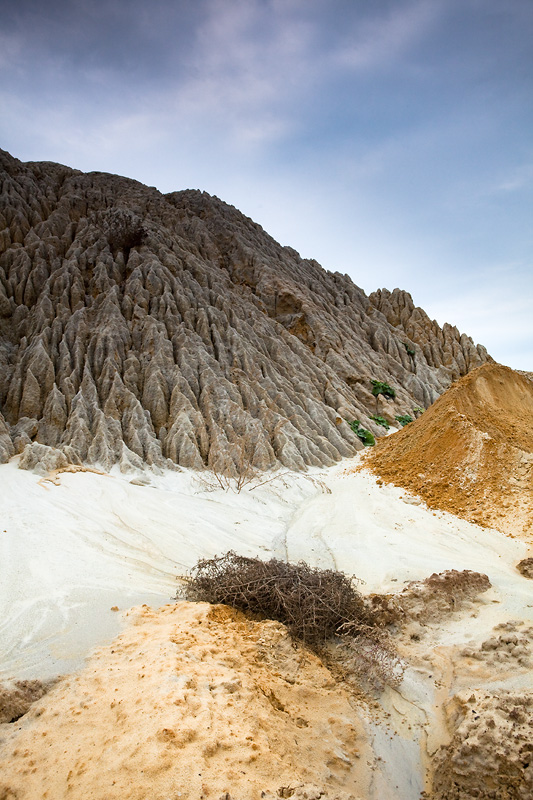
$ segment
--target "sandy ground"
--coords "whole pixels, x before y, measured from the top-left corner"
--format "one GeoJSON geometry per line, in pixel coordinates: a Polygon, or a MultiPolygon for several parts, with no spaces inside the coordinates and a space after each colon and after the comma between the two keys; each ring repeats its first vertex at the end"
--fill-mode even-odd
{"type": "Polygon", "coordinates": [[[250,622],[222,606],[182,603],[154,611],[145,606],[128,613],[131,625],[114,643],[95,654],[84,671],[60,683],[7,734],[0,766],[0,797],[33,798],[104,798],[126,800],[153,798],[218,798],[228,792],[235,798],[279,797],[281,787],[307,787],[314,798],[327,786],[328,798],[367,798],[375,760],[357,709],[352,706],[347,690],[335,682],[316,657],[292,644],[283,626],[274,622],[250,622]],[[62,734],[54,735],[58,724],[62,734]]]}
{"type": "Polygon", "coordinates": [[[525,703],[532,692],[533,583],[515,569],[528,552],[528,542],[427,507],[415,496],[347,463],[320,473],[286,474],[255,489],[248,487],[239,494],[211,489],[188,472],[138,476],[142,486],[119,474],[63,473],[54,484],[17,469],[16,460],[0,467],[0,679],[42,678],[69,673],[19,721],[0,727],[0,798],[4,800],[138,798],[231,798],[235,800],[282,797],[281,787],[295,789],[295,799],[418,800],[434,763],[439,763],[439,800],[451,799],[448,745],[468,763],[472,761],[463,745],[473,733],[452,704],[461,696],[464,710],[472,693],[486,709],[494,693],[510,692],[525,703]],[[310,654],[293,647],[278,623],[250,623],[203,605],[167,604],[176,591],[177,577],[200,558],[233,550],[246,555],[277,556],[343,570],[363,579],[362,592],[400,592],[408,582],[450,569],[486,572],[493,587],[476,599],[421,624],[412,621],[397,640],[408,665],[401,686],[386,689],[377,701],[349,692],[310,654]],[[102,648],[86,663],[94,646],[102,648]]]}
{"type": "Polygon", "coordinates": [[[469,569],[486,571],[503,598],[502,615],[522,609],[530,583],[516,573],[514,566],[528,552],[525,544],[444,513],[435,513],[395,486],[379,486],[371,474],[354,472],[345,464],[322,473],[283,475],[276,481],[237,494],[220,490],[209,491],[188,472],[146,476],[151,484],[139,487],[120,474],[110,476],[91,473],[60,474],[60,485],[44,482],[33,473],[17,469],[16,460],[0,467],[0,571],[0,677],[46,678],[80,666],[91,647],[107,641],[120,630],[120,617],[112,608],[124,609],[143,602],[156,606],[166,603],[176,594],[177,578],[200,559],[233,549],[242,554],[305,560],[312,565],[337,568],[361,578],[364,592],[400,590],[405,581],[419,579],[446,569],[469,569]]]}
{"type": "Polygon", "coordinates": [[[200,557],[237,549],[241,554],[269,556],[275,548],[276,539],[283,536],[295,508],[322,489],[317,479],[296,474],[251,492],[211,491],[190,472],[139,475],[145,485],[136,485],[122,475],[99,475],[91,472],[61,473],[53,484],[32,473],[18,469],[16,459],[0,467],[0,679],[13,675],[26,678],[48,677],[80,667],[91,646],[106,642],[120,630],[120,618],[112,608],[124,609],[145,602],[158,607],[175,596],[178,580],[200,557]]]}

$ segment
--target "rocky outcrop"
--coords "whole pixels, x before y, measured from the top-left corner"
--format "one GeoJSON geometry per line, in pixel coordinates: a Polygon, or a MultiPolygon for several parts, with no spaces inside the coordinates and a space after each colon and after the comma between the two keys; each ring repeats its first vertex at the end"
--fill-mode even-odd
{"type": "Polygon", "coordinates": [[[377,436],[384,431],[369,416],[378,414],[393,422],[394,416],[433,402],[455,379],[489,359],[484,349],[448,325],[441,330],[402,291],[380,291],[368,297],[345,275],[326,272],[319,265],[276,243],[262,228],[225,203],[200,191],[181,191],[164,196],[155,189],[121,177],[99,173],[85,174],[54,163],[22,163],[0,150],[0,461],[25,451],[25,463],[33,464],[39,452],[55,463],[59,450],[69,463],[98,463],[106,469],[117,462],[124,471],[146,464],[151,466],[180,465],[197,469],[207,466],[232,474],[248,462],[258,469],[330,464],[363,446],[346,421],[357,419],[377,436]],[[395,400],[373,397],[371,379],[387,382],[397,390],[395,400]]]}

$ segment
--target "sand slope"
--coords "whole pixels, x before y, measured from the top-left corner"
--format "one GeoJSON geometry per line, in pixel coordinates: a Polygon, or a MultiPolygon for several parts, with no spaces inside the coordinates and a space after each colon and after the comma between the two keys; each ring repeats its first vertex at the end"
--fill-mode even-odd
{"type": "Polygon", "coordinates": [[[38,475],[16,468],[16,460],[0,467],[0,519],[0,681],[12,678],[44,679],[79,668],[92,647],[107,643],[120,631],[120,615],[110,609],[124,609],[145,603],[156,607],[167,603],[177,591],[177,577],[201,559],[233,549],[240,554],[303,560],[316,567],[339,569],[363,579],[364,592],[399,590],[403,581],[423,579],[432,573],[450,569],[480,570],[480,564],[505,599],[505,612],[516,616],[525,602],[523,594],[529,583],[513,568],[527,553],[525,544],[445,514],[435,515],[422,504],[412,505],[403,491],[391,485],[378,486],[372,473],[353,472],[352,461],[314,476],[289,473],[254,490],[240,492],[206,491],[191,472],[144,475],[148,485],[134,485],[118,472],[113,476],[82,472],[59,474],[59,485],[43,481],[38,475]]]}
{"type": "Polygon", "coordinates": [[[281,623],[251,622],[224,606],[182,603],[154,611],[144,606],[129,612],[131,625],[113,644],[97,652],[82,672],[61,682],[16,724],[0,726],[0,735],[7,736],[0,759],[0,798],[23,800],[119,800],[165,800],[231,797],[241,800],[278,796],[282,787],[301,787],[296,797],[356,800],[367,798],[373,760],[357,708],[316,657],[293,644],[281,623]]]}
{"type": "Polygon", "coordinates": [[[430,507],[446,510],[469,520],[533,540],[533,379],[526,373],[520,373],[498,364],[485,364],[458,381],[418,419],[393,436],[379,442],[374,452],[370,453],[364,463],[384,480],[406,488],[422,497],[430,507]]]}

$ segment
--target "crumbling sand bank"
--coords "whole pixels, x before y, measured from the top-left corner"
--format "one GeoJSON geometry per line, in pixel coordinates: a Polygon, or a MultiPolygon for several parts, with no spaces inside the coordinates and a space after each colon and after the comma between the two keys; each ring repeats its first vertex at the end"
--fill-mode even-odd
{"type": "Polygon", "coordinates": [[[451,738],[450,744],[442,748],[435,760],[435,771],[432,800],[495,800],[499,798],[515,798],[519,800],[529,800],[533,795],[533,692],[503,692],[496,693],[470,692],[454,697],[447,709],[451,738]]]}

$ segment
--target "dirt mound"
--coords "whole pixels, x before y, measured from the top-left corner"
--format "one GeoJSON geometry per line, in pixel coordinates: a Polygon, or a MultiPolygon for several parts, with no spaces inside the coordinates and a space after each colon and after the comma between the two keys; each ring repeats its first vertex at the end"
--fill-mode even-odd
{"type": "Polygon", "coordinates": [[[383,625],[402,625],[414,622],[424,625],[437,623],[451,614],[463,608],[492,587],[487,575],[469,570],[448,570],[439,574],[435,573],[421,581],[411,581],[400,593],[387,595],[375,594],[370,596],[369,600],[375,620],[380,620],[383,625]]]}
{"type": "Polygon", "coordinates": [[[533,557],[529,557],[521,560],[516,566],[519,572],[527,578],[533,579],[533,557]]]}
{"type": "Polygon", "coordinates": [[[531,713],[533,709],[533,695],[526,693],[501,692],[497,695],[484,695],[473,692],[468,699],[461,697],[454,698],[449,709],[450,721],[455,731],[449,745],[441,749],[435,758],[436,766],[431,800],[496,800],[505,798],[523,800],[533,797],[533,745],[532,741],[533,725],[531,713]]]}
{"type": "Polygon", "coordinates": [[[364,463],[384,480],[393,483],[421,496],[430,507],[446,510],[473,522],[497,528],[511,534],[527,535],[532,533],[533,485],[533,380],[530,374],[517,372],[498,364],[485,364],[459,380],[417,420],[404,428],[399,433],[380,441],[364,463]]]}
{"type": "Polygon", "coordinates": [[[358,800],[367,797],[375,761],[352,697],[333,678],[316,656],[293,643],[284,625],[273,621],[254,622],[222,605],[180,603],[154,611],[146,606],[130,612],[133,624],[108,647],[100,649],[82,672],[60,682],[18,722],[0,727],[0,797],[21,800],[86,800],[117,800],[229,798],[240,800],[287,797],[328,800],[358,800]]]}
{"type": "Polygon", "coordinates": [[[8,723],[16,721],[27,712],[31,705],[39,699],[45,694],[49,687],[38,680],[23,680],[14,682],[13,685],[4,685],[0,683],[0,723],[8,723]]]}

